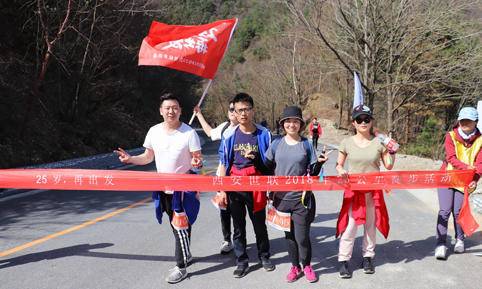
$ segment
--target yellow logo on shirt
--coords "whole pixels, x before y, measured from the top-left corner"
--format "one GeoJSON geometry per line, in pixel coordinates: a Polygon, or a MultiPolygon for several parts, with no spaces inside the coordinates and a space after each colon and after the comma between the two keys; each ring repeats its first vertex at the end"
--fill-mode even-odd
{"type": "Polygon", "coordinates": [[[245,144],[235,144],[234,147],[234,151],[237,152],[239,151],[242,156],[245,157],[252,158],[254,157],[253,153],[258,153],[259,151],[258,144],[254,145],[247,143],[245,144]],[[250,156],[247,155],[249,151],[250,155],[250,156]]]}

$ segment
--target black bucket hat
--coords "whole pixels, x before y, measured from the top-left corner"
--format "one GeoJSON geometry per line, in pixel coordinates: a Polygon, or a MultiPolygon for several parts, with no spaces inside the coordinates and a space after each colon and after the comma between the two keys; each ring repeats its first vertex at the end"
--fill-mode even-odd
{"type": "Polygon", "coordinates": [[[301,123],[301,127],[304,127],[305,123],[304,118],[303,120],[302,113],[301,108],[300,108],[296,106],[289,106],[285,108],[282,114],[280,121],[279,120],[280,125],[283,125],[283,123],[286,119],[293,118],[299,119],[301,123]]]}
{"type": "Polygon", "coordinates": [[[363,115],[367,115],[371,118],[373,118],[373,116],[371,110],[368,106],[362,104],[355,107],[352,112],[352,120],[356,119],[359,116],[363,115]]]}

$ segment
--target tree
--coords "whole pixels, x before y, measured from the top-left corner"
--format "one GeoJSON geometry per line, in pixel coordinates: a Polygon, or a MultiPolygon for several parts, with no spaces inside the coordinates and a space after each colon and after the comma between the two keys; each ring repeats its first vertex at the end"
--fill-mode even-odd
{"type": "Polygon", "coordinates": [[[58,6],[50,7],[44,3],[46,2],[42,0],[38,0],[36,1],[38,17],[40,25],[41,33],[43,55],[41,61],[40,70],[36,79],[33,84],[32,92],[29,95],[26,102],[26,112],[24,115],[24,121],[20,133],[22,138],[31,115],[32,107],[32,102],[36,99],[40,101],[40,89],[44,81],[49,63],[54,51],[56,43],[60,40],[68,28],[68,24],[72,13],[72,0],[68,0],[65,8],[65,12],[62,11],[61,21],[58,27],[53,28],[50,23],[52,19],[48,10],[57,10],[58,6]]]}
{"type": "Polygon", "coordinates": [[[304,26],[306,33],[319,40],[319,45],[328,48],[337,60],[350,72],[354,70],[360,71],[367,97],[367,104],[386,114],[384,118],[387,131],[399,132],[403,126],[401,121],[415,112],[426,110],[446,101],[463,102],[467,99],[473,99],[480,91],[481,49],[476,37],[480,32],[471,28],[463,19],[463,13],[472,3],[468,1],[449,0],[437,1],[380,0],[374,1],[363,0],[353,1],[334,0],[316,1],[287,0],[282,1],[291,12],[293,18],[304,26]]]}

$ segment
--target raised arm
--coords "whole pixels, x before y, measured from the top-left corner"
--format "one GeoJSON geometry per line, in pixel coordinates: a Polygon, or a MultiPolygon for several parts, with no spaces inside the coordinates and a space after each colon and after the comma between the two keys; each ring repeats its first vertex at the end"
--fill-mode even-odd
{"type": "Polygon", "coordinates": [[[146,148],[144,152],[144,153],[141,154],[136,156],[132,156],[123,149],[121,148],[116,149],[118,150],[114,150],[114,154],[115,153],[119,156],[119,160],[123,163],[128,164],[141,165],[145,165],[151,163],[154,159],[154,153],[152,149],[146,148]]]}
{"type": "Polygon", "coordinates": [[[199,106],[195,106],[197,107],[194,107],[194,112],[198,119],[204,131],[208,137],[211,137],[211,132],[212,128],[205,119],[203,115],[199,106]]]}

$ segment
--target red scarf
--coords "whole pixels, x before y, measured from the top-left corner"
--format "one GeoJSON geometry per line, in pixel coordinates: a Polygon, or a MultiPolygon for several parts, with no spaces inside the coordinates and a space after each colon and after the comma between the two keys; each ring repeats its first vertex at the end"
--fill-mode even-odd
{"type": "MultiPolygon", "coordinates": [[[[337,224],[336,237],[340,236],[345,231],[348,224],[350,206],[352,209],[352,215],[355,220],[356,225],[365,224],[366,222],[366,206],[365,193],[371,191],[363,191],[359,190],[353,191],[348,189],[344,191],[343,204],[339,214],[337,224]]],[[[389,217],[385,202],[384,203],[383,191],[377,190],[372,192],[375,209],[375,218],[376,226],[386,239],[388,236],[390,227],[389,224],[389,217]]]]}
{"type": "MultiPolygon", "coordinates": [[[[267,202],[266,192],[262,191],[253,191],[253,212],[256,212],[265,209],[267,202]]],[[[259,171],[253,166],[248,167],[240,169],[239,169],[234,166],[231,167],[230,175],[235,176],[258,176],[262,175],[260,171],[259,171]]]]}

